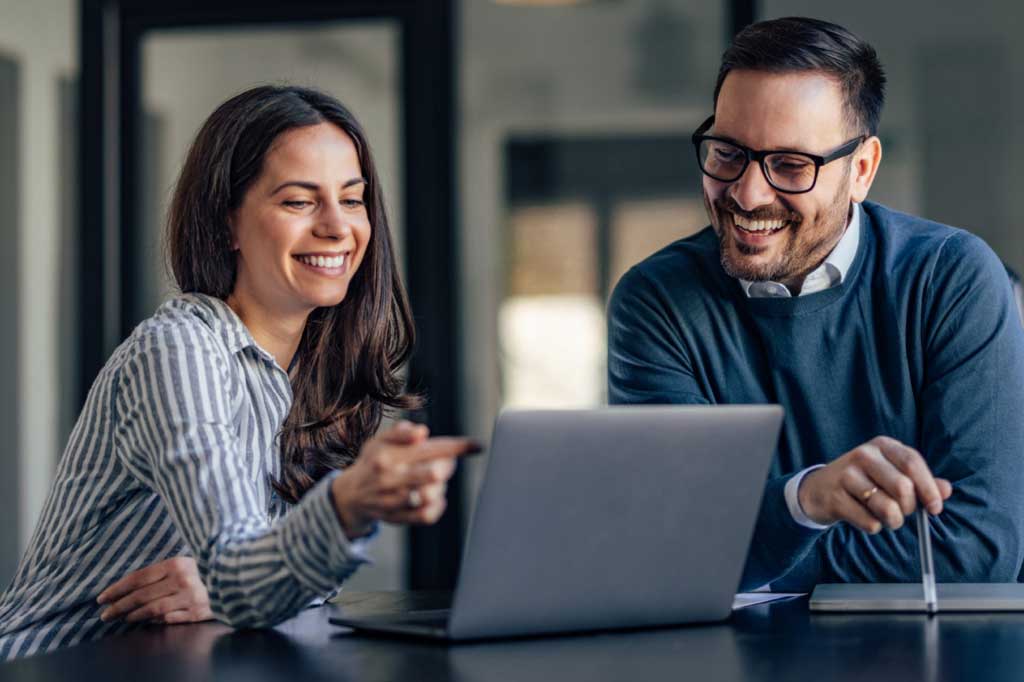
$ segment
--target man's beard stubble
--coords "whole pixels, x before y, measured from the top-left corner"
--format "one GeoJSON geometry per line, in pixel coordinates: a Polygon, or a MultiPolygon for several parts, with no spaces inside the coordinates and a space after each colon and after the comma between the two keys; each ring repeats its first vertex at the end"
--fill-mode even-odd
{"type": "Polygon", "coordinates": [[[715,201],[713,207],[705,192],[704,198],[705,206],[719,239],[721,263],[728,276],[749,281],[774,281],[785,282],[800,281],[823,261],[838,242],[847,225],[851,207],[848,193],[844,192],[847,183],[842,182],[827,211],[812,228],[824,229],[818,238],[812,234],[802,235],[801,230],[805,230],[802,215],[783,206],[775,205],[748,212],[739,207],[729,195],[715,201]],[[722,216],[734,212],[751,220],[784,220],[790,223],[785,229],[787,233],[778,257],[772,262],[758,264],[749,262],[748,257],[764,250],[737,242],[726,226],[722,216]]]}

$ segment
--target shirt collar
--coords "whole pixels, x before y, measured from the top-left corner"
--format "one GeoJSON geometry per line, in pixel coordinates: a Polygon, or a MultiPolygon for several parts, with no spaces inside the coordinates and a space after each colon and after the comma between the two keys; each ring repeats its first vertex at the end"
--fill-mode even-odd
{"type": "MultiPolygon", "coordinates": [[[[861,224],[861,209],[859,203],[854,203],[851,218],[842,237],[820,266],[807,275],[801,287],[800,296],[819,292],[837,285],[843,282],[855,258],[859,243],[861,224]]],[[[792,297],[791,292],[784,284],[772,281],[754,282],[738,279],[745,294],[750,298],[771,297],[792,297]]]]}
{"type": "Polygon", "coordinates": [[[222,299],[202,293],[190,293],[183,295],[198,305],[202,311],[201,315],[206,323],[224,342],[230,353],[234,354],[246,348],[254,348],[257,353],[266,360],[276,363],[273,357],[257,343],[246,326],[230,306],[222,299]]]}

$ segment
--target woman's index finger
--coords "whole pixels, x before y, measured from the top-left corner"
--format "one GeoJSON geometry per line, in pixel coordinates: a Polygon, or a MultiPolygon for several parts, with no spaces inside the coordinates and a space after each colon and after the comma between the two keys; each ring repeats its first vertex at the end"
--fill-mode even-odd
{"type": "Polygon", "coordinates": [[[454,458],[478,453],[482,451],[482,445],[474,439],[466,437],[433,437],[409,448],[408,454],[403,459],[409,463],[425,462],[437,459],[454,458]]]}

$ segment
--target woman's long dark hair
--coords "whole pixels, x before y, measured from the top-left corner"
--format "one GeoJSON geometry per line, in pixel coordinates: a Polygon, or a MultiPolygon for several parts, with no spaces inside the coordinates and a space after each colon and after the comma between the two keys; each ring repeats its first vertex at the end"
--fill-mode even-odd
{"type": "Polygon", "coordinates": [[[312,89],[288,86],[260,86],[241,93],[218,107],[202,126],[187,156],[169,209],[166,237],[174,277],[182,292],[200,292],[225,300],[235,287],[238,255],[231,248],[229,217],[262,171],[266,154],[276,139],[287,130],[329,122],[343,130],[355,144],[366,185],[365,200],[372,231],[362,264],[353,277],[344,300],[337,306],[316,308],[309,317],[289,374],[295,399],[281,433],[282,471],[272,485],[285,500],[294,503],[327,472],[351,464],[365,441],[375,433],[386,410],[417,407],[418,397],[407,394],[398,371],[410,356],[415,330],[408,301],[396,267],[393,246],[378,175],[365,133],[351,112],[333,97],[312,89]]]}

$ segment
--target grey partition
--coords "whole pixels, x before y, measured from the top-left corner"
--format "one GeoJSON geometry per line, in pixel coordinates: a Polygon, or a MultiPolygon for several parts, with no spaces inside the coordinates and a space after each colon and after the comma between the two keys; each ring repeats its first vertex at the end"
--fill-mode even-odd
{"type": "MultiPolygon", "coordinates": [[[[58,352],[59,383],[58,424],[58,448],[63,452],[78,412],[78,338],[79,322],[77,290],[78,280],[78,249],[79,245],[78,196],[77,191],[61,191],[56,193],[59,198],[59,214],[60,226],[59,251],[58,352]]],[[[67,189],[77,187],[79,182],[78,152],[78,79],[63,77],[57,81],[59,113],[57,137],[59,141],[57,162],[61,186],[67,189]]]]}
{"type": "Polygon", "coordinates": [[[6,585],[13,576],[19,554],[18,521],[20,517],[19,481],[20,477],[19,448],[19,345],[18,341],[19,295],[19,250],[20,194],[19,151],[20,125],[19,110],[21,101],[19,64],[13,58],[0,54],[0,207],[0,276],[0,317],[5,323],[0,331],[0,449],[0,516],[5,522],[0,525],[0,585],[6,585]]]}
{"type": "Polygon", "coordinates": [[[1013,125],[1012,93],[1004,85],[1013,82],[1013,71],[1007,47],[993,41],[961,42],[946,41],[922,50],[917,64],[921,125],[926,143],[923,147],[922,172],[923,208],[927,217],[966,228],[985,239],[1003,260],[1019,271],[1024,265],[1024,240],[1019,239],[1020,227],[1010,216],[1011,203],[1004,180],[1014,173],[1012,153],[1013,125]]]}

